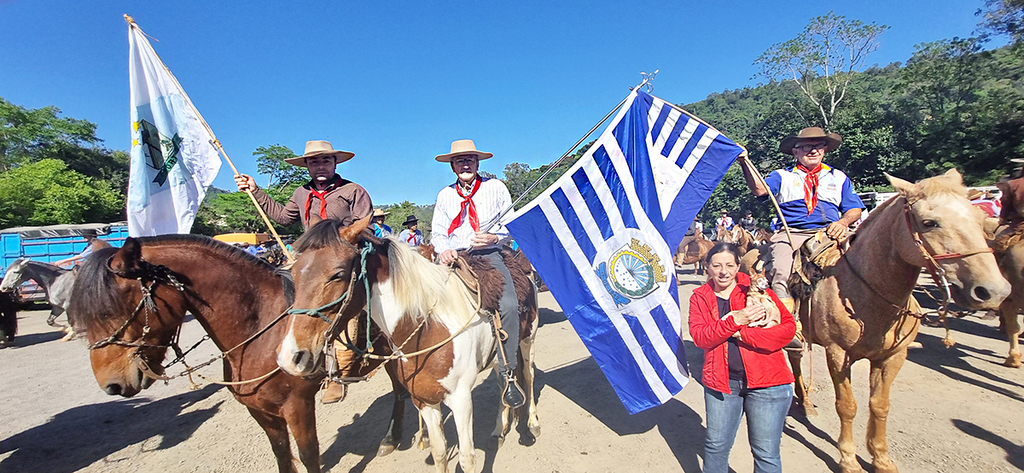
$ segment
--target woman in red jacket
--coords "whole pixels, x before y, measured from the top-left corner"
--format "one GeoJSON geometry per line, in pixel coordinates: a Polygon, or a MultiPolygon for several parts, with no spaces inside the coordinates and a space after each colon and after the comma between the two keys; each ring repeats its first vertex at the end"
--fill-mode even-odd
{"type": "Polygon", "coordinates": [[[694,343],[705,352],[702,380],[705,390],[706,417],[707,425],[703,471],[707,473],[727,472],[728,459],[742,416],[746,413],[749,441],[754,458],[754,473],[781,472],[780,442],[785,418],[793,396],[792,383],[794,379],[781,349],[791,341],[795,333],[794,319],[776,295],[768,291],[781,313],[781,323],[768,329],[748,326],[767,317],[764,307],[757,305],[746,307],[746,296],[750,286],[749,276],[739,272],[739,250],[736,245],[722,242],[715,245],[705,257],[710,281],[693,291],[689,305],[689,330],[694,343]]]}

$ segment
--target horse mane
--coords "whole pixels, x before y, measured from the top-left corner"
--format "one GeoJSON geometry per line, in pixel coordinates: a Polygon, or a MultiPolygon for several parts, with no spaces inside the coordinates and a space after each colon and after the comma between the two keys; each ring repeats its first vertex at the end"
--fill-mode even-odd
{"type": "MultiPolygon", "coordinates": [[[[108,262],[121,248],[109,247],[96,250],[83,260],[76,278],[80,282],[74,285],[71,302],[68,311],[69,320],[76,331],[84,332],[91,327],[112,329],[120,322],[120,316],[129,314],[134,307],[128,307],[132,303],[124,297],[121,283],[128,280],[112,272],[108,266],[108,262]]],[[[236,260],[253,266],[254,268],[276,274],[277,268],[259,258],[231,245],[204,236],[171,234],[153,237],[142,237],[136,239],[145,246],[152,246],[162,244],[173,244],[192,245],[209,250],[214,254],[230,260],[236,260]]],[[[283,281],[286,297],[289,292],[289,284],[283,281]]],[[[293,299],[294,290],[292,286],[291,294],[293,299]]]]}
{"type": "Polygon", "coordinates": [[[390,278],[397,303],[405,315],[418,322],[426,318],[439,321],[451,330],[456,330],[463,326],[475,313],[469,309],[475,305],[476,299],[462,281],[457,277],[451,277],[451,273],[447,267],[430,262],[411,247],[390,235],[387,239],[390,278]]]}

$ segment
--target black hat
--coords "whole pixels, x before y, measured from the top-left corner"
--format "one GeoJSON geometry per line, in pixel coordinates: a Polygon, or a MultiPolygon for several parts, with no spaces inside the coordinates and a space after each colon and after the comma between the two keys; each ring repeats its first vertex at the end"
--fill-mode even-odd
{"type": "Polygon", "coordinates": [[[415,215],[408,215],[407,218],[403,224],[403,225],[408,226],[413,224],[417,224],[418,220],[415,215]]]}

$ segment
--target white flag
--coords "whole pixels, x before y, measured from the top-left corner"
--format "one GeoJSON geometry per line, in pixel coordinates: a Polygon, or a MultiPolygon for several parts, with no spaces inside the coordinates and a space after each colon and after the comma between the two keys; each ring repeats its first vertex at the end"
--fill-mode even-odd
{"type": "Polygon", "coordinates": [[[154,51],[144,34],[134,23],[130,23],[129,32],[130,57],[129,62],[131,115],[133,133],[127,203],[129,235],[134,237],[176,233],[189,233],[195,216],[209,186],[217,175],[221,162],[213,142],[215,138],[207,129],[185,93],[154,51]]]}

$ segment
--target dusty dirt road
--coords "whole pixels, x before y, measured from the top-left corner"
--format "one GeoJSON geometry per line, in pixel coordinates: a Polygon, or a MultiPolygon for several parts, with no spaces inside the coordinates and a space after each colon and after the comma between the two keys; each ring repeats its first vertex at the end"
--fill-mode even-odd
{"type": "MultiPolygon", "coordinates": [[[[249,414],[223,389],[210,385],[191,392],[185,380],[157,384],[133,400],[111,397],[101,392],[91,373],[84,341],[59,342],[60,334],[44,324],[45,312],[21,312],[21,333],[14,347],[0,350],[0,472],[276,472],[268,440],[249,414]]],[[[695,378],[668,404],[631,416],[625,411],[550,294],[541,294],[541,324],[537,344],[537,387],[542,433],[534,446],[521,446],[514,430],[499,452],[485,450],[498,408],[494,375],[482,379],[474,393],[478,469],[485,471],[542,472],[700,471],[704,429],[702,388],[695,378]]],[[[942,329],[924,327],[918,339],[924,347],[913,351],[893,387],[889,429],[890,451],[904,473],[1021,471],[1024,467],[1024,431],[1021,427],[1024,402],[1024,371],[1000,366],[1008,345],[996,331],[996,322],[970,317],[951,321],[958,344],[952,350],[942,347],[942,329]]],[[[404,435],[401,449],[385,457],[375,457],[390,411],[390,382],[382,375],[352,388],[344,403],[318,407],[318,432],[326,472],[433,472],[428,453],[411,445],[412,427],[404,435]]],[[[814,355],[814,399],[821,415],[810,419],[788,417],[781,446],[785,472],[822,472],[836,469],[838,420],[833,407],[833,395],[820,346],[814,355]]],[[[870,471],[870,459],[863,444],[867,405],[868,363],[861,361],[853,367],[859,413],[854,431],[863,465],[870,471]]],[[[743,424],[730,460],[737,473],[753,469],[743,424]]],[[[691,373],[699,374],[702,352],[687,341],[687,355],[691,373]]],[[[683,274],[680,292],[684,307],[699,278],[683,274]]],[[[202,336],[198,323],[190,321],[182,334],[186,343],[202,336]]],[[[201,362],[215,350],[206,344],[189,358],[201,362]]],[[[445,424],[450,446],[456,442],[452,421],[445,424]]],[[[406,426],[416,426],[414,410],[410,406],[406,426]]],[[[220,369],[212,366],[203,372],[214,378],[220,369]]]]}

